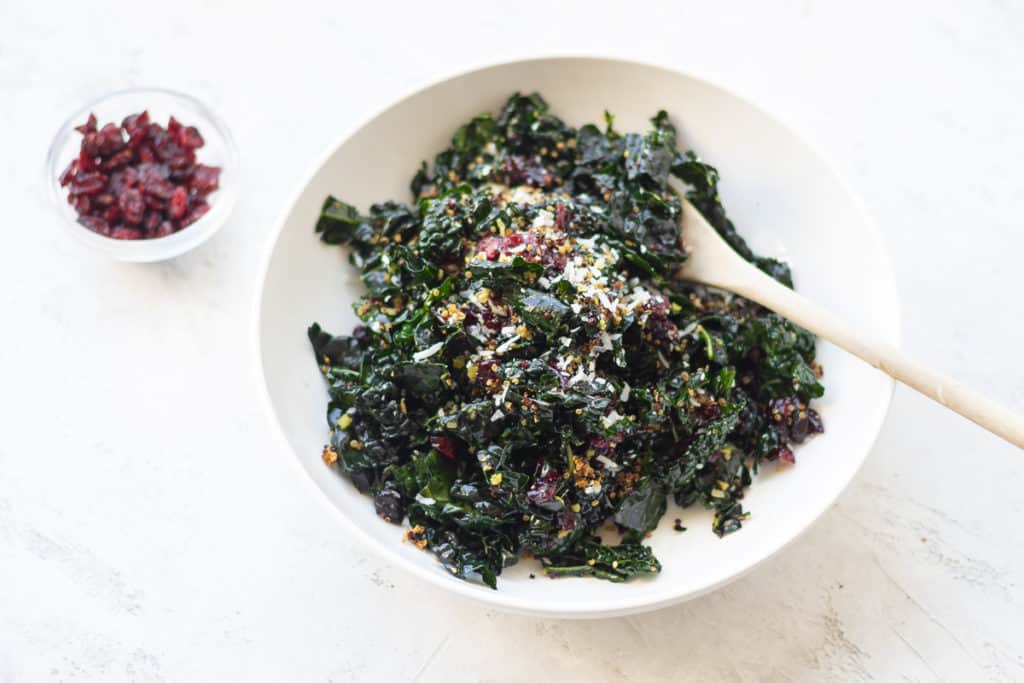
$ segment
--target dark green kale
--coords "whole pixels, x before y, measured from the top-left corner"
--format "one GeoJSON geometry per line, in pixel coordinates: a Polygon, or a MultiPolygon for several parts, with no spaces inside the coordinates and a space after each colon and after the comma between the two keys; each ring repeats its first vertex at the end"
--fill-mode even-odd
{"type": "Polygon", "coordinates": [[[329,439],[323,458],[372,498],[378,515],[397,525],[409,520],[408,540],[434,553],[452,575],[495,587],[499,573],[527,553],[538,559],[549,576],[590,576],[616,581],[658,573],[660,565],[643,539],[657,527],[671,501],[684,507],[698,503],[716,512],[712,528],[719,536],[738,530],[747,516],[740,501],[761,463],[795,460],[790,445],[823,430],[810,401],[823,393],[812,335],[751,302],[729,294],[672,279],[684,254],[680,238],[680,201],[667,184],[673,174],[689,186],[688,197],[739,253],[789,285],[787,266],[753,254],[727,217],[718,196],[718,172],[691,153],[678,152],[676,131],[663,111],[655,115],[649,132],[620,134],[611,123],[573,128],[551,114],[542,97],[514,95],[497,116],[482,114],[457,130],[449,147],[415,173],[412,202],[373,204],[367,215],[329,196],[315,228],[327,244],[348,245],[367,292],[353,305],[361,323],[349,336],[334,336],[313,324],[308,335],[327,386],[329,439]],[[623,535],[617,544],[602,543],[599,533],[610,521],[623,535]]]}
{"type": "Polygon", "coordinates": [[[561,557],[558,564],[545,564],[545,572],[552,576],[593,576],[621,583],[630,577],[647,575],[660,572],[661,566],[649,547],[633,543],[623,543],[613,546],[601,544],[599,538],[590,538],[579,543],[574,551],[561,557]]]}

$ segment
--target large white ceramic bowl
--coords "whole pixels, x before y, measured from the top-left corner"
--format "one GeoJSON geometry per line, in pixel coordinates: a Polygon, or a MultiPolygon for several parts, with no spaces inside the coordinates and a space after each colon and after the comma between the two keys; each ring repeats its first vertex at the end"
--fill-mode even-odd
{"type": "Polygon", "coordinates": [[[614,112],[619,131],[644,130],[655,111],[665,108],[681,133],[681,146],[691,147],[721,170],[723,200],[743,235],[763,254],[780,256],[792,264],[798,289],[868,332],[895,343],[898,335],[898,299],[882,240],[857,199],[821,157],[800,138],[760,109],[712,84],[675,71],[630,62],[584,58],[553,58],[506,63],[452,77],[405,97],[342,138],[309,177],[281,219],[268,254],[256,319],[257,351],[269,405],[295,460],[338,514],[346,532],[363,539],[397,565],[443,588],[503,610],[559,617],[603,617],[655,609],[699,595],[731,581],[774,554],[808,528],[839,496],[867,457],[889,405],[893,382],[882,374],[827,343],[818,345],[828,393],[818,404],[827,432],[798,449],[796,467],[766,466],[743,503],[753,514],[741,531],[721,539],[712,534],[708,512],[670,510],[650,540],[665,569],[656,577],[619,584],[584,578],[541,579],[535,561],[523,561],[500,576],[497,591],[455,579],[443,571],[432,555],[401,541],[401,530],[377,518],[370,500],[321,462],[320,453],[326,438],[325,390],[306,337],[306,327],[315,320],[334,332],[347,332],[356,322],[350,305],[361,289],[342,249],[322,245],[312,231],[321,203],[329,192],[366,210],[373,201],[410,198],[408,183],[418,164],[446,146],[455,128],[479,112],[495,112],[513,91],[540,91],[558,116],[575,125],[600,120],[604,109],[614,112]],[[671,529],[676,516],[690,529],[682,534],[671,529]]]}

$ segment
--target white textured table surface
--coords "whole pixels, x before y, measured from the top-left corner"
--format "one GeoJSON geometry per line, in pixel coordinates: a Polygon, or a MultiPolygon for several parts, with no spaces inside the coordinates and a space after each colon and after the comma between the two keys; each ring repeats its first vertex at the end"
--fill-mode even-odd
{"type": "Polygon", "coordinates": [[[248,337],[258,258],[286,198],[337,134],[412,87],[475,64],[543,53],[585,52],[649,60],[705,76],[760,103],[815,141],[859,191],[888,238],[902,295],[906,349],[1024,412],[1024,325],[1017,296],[1023,287],[1024,9],[1013,3],[774,3],[629,3],[630,16],[582,2],[518,13],[509,4],[465,3],[446,11],[424,2],[406,10],[390,3],[280,3],[268,10],[247,2],[34,4],[0,0],[0,330],[0,681],[653,680],[1024,680],[1024,487],[1021,453],[901,387],[871,458],[851,488],[806,536],[740,581],[703,599],[644,616],[596,622],[558,622],[503,615],[452,598],[388,566],[339,531],[276,445],[257,399],[248,337]],[[40,168],[51,136],[67,113],[105,91],[145,83],[186,90],[211,103],[231,124],[243,156],[246,189],[230,224],[211,242],[183,258],[161,265],[118,265],[90,255],[58,231],[43,190],[40,168]]]}

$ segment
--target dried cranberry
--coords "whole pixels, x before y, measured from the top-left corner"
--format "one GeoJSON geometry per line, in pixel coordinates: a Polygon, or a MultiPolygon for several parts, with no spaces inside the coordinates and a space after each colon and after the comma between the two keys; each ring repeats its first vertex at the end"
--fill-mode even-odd
{"type": "Polygon", "coordinates": [[[150,210],[145,213],[143,224],[144,231],[148,234],[153,234],[161,222],[161,214],[155,211],[150,210]]]}
{"type": "Polygon", "coordinates": [[[166,211],[166,202],[152,195],[144,195],[144,202],[147,208],[159,211],[162,213],[166,211]]]}
{"type": "Polygon", "coordinates": [[[77,196],[73,196],[72,206],[78,214],[85,214],[90,212],[92,204],[88,196],[82,195],[77,196]]]}
{"type": "Polygon", "coordinates": [[[564,531],[571,531],[576,527],[578,519],[577,514],[569,510],[561,510],[556,516],[557,522],[560,529],[564,531]]]}
{"type": "Polygon", "coordinates": [[[171,180],[178,184],[184,184],[187,188],[188,182],[192,176],[194,167],[191,165],[187,165],[177,168],[171,168],[168,177],[171,180]]]}
{"type": "Polygon", "coordinates": [[[127,132],[132,133],[138,130],[144,130],[150,124],[148,111],[143,111],[143,112],[125,117],[122,122],[122,126],[127,132]]]}
{"type": "Polygon", "coordinates": [[[429,438],[431,446],[440,452],[442,455],[451,460],[455,460],[455,443],[450,437],[442,436],[433,436],[429,438]]]}
{"type": "Polygon", "coordinates": [[[525,495],[529,502],[536,505],[540,505],[549,502],[554,498],[558,485],[561,476],[555,471],[543,466],[541,475],[534,479],[531,485],[527,490],[525,495]]]}
{"type": "MultiPolygon", "coordinates": [[[[508,316],[499,316],[491,305],[481,309],[478,318],[480,323],[484,326],[492,330],[499,330],[507,324],[508,316]]],[[[501,300],[500,294],[493,292],[491,300],[496,304],[500,304],[501,300]]],[[[467,324],[470,320],[470,314],[467,314],[467,324]]]]}
{"type": "Polygon", "coordinates": [[[109,157],[100,163],[100,168],[109,172],[120,168],[130,163],[134,160],[134,154],[133,150],[129,148],[125,148],[109,157]]]}
{"type": "Polygon", "coordinates": [[[180,150],[178,154],[167,161],[167,165],[171,169],[171,173],[185,169],[191,172],[195,162],[195,158],[194,153],[190,150],[180,150]]]}
{"type": "Polygon", "coordinates": [[[100,147],[101,141],[100,134],[96,132],[90,132],[85,135],[81,144],[81,152],[90,157],[97,157],[100,153],[100,147]]]}
{"type": "Polygon", "coordinates": [[[595,452],[596,455],[601,455],[610,456],[618,444],[622,442],[625,436],[623,432],[619,432],[607,438],[603,437],[594,438],[591,442],[591,447],[595,452]]]}
{"type": "Polygon", "coordinates": [[[196,149],[201,147],[205,144],[204,140],[198,130],[192,126],[181,129],[178,135],[178,141],[181,146],[192,149],[196,149]]]}
{"type": "Polygon", "coordinates": [[[160,164],[149,162],[139,164],[136,168],[138,182],[144,185],[150,182],[158,180],[163,180],[168,178],[169,172],[166,166],[160,164]]]}
{"type": "Polygon", "coordinates": [[[145,132],[145,129],[141,128],[133,131],[129,132],[128,147],[138,152],[142,146],[146,143],[148,139],[145,132]]]}
{"type": "Polygon", "coordinates": [[[77,160],[78,162],[79,170],[83,172],[94,171],[98,168],[98,166],[93,157],[89,155],[82,149],[77,160]]]}
{"type": "Polygon", "coordinates": [[[495,361],[486,360],[476,365],[477,371],[477,383],[485,387],[489,384],[493,386],[497,383],[498,377],[497,373],[498,365],[495,361]]]}
{"type": "Polygon", "coordinates": [[[127,189],[135,185],[137,178],[128,174],[135,171],[130,167],[125,169],[119,170],[112,173],[110,179],[108,187],[108,192],[115,197],[119,197],[127,189]]]}
{"type": "Polygon", "coordinates": [[[717,403],[709,402],[701,405],[699,409],[699,415],[705,420],[710,420],[718,417],[721,411],[717,403]]]}
{"type": "Polygon", "coordinates": [[[168,220],[162,220],[153,233],[153,237],[163,237],[171,234],[176,231],[172,222],[168,220]]]}
{"type": "Polygon", "coordinates": [[[201,164],[197,164],[192,177],[189,183],[189,187],[201,195],[206,195],[219,188],[220,167],[212,167],[201,164]]]}
{"type": "Polygon", "coordinates": [[[72,181],[70,185],[70,191],[72,195],[87,194],[99,194],[106,186],[108,178],[104,174],[96,172],[89,173],[79,173],[72,181]]]}
{"type": "Polygon", "coordinates": [[[560,203],[555,206],[555,228],[559,231],[564,232],[568,227],[571,220],[571,212],[564,204],[560,203]]]}
{"type": "Polygon", "coordinates": [[[488,260],[493,261],[497,260],[504,248],[504,239],[496,236],[488,236],[478,241],[475,248],[478,253],[483,253],[488,260]]]}
{"type": "Polygon", "coordinates": [[[167,131],[157,123],[150,123],[147,127],[147,136],[154,146],[155,147],[164,142],[169,137],[167,131]]]}
{"type": "Polygon", "coordinates": [[[120,197],[118,202],[124,217],[125,222],[131,225],[137,225],[143,220],[145,209],[145,203],[142,194],[136,189],[132,188],[125,191],[120,197]]]}
{"type": "Polygon", "coordinates": [[[182,222],[182,227],[190,225],[198,220],[210,210],[210,205],[204,200],[200,200],[194,203],[186,218],[182,222]]]}
{"type": "Polygon", "coordinates": [[[67,186],[71,181],[73,177],[78,170],[78,160],[74,159],[70,163],[67,168],[63,171],[59,177],[59,184],[63,187],[67,186]]]}
{"type": "Polygon", "coordinates": [[[184,186],[179,186],[174,191],[168,203],[167,212],[168,216],[174,220],[181,220],[185,213],[188,207],[188,194],[184,186]]]}
{"type": "Polygon", "coordinates": [[[674,322],[669,319],[666,314],[653,311],[648,316],[644,329],[646,333],[650,334],[653,339],[658,340],[669,340],[675,335],[678,329],[674,322]]]}
{"type": "Polygon", "coordinates": [[[136,228],[132,228],[123,226],[116,226],[111,232],[110,236],[116,239],[136,240],[144,237],[142,231],[136,228]]]}
{"type": "Polygon", "coordinates": [[[553,178],[538,158],[515,155],[511,155],[504,160],[503,169],[507,176],[509,185],[520,185],[525,184],[536,187],[545,188],[552,184],[553,178]]]}
{"type": "Polygon", "coordinates": [[[148,195],[164,200],[169,200],[175,192],[175,185],[168,180],[160,179],[154,179],[144,184],[144,192],[148,195]]]}
{"type": "Polygon", "coordinates": [[[769,401],[768,408],[769,417],[782,442],[789,442],[802,443],[808,436],[823,432],[823,425],[819,414],[809,407],[796,396],[773,399],[769,401]]]}
{"type": "Polygon", "coordinates": [[[82,224],[98,233],[121,239],[135,239],[166,236],[196,221],[211,209],[204,197],[218,188],[220,168],[196,164],[195,150],[205,143],[196,127],[185,125],[172,116],[166,128],[151,121],[147,111],[124,117],[120,125],[108,123],[98,129],[94,114],[77,129],[83,136],[78,155],[58,177],[60,184],[68,189],[67,201],[76,211],[82,224]]]}
{"type": "Polygon", "coordinates": [[[184,153],[182,149],[175,141],[168,139],[155,147],[156,156],[162,161],[167,162],[180,156],[184,153]]]}
{"type": "Polygon", "coordinates": [[[789,437],[791,441],[798,444],[803,442],[807,437],[809,430],[809,423],[806,411],[803,411],[793,416],[789,428],[789,437]]]}
{"type": "Polygon", "coordinates": [[[96,134],[99,139],[99,154],[105,156],[111,155],[123,149],[125,144],[120,127],[112,123],[108,123],[96,134]]]}
{"type": "Polygon", "coordinates": [[[90,229],[101,234],[110,232],[109,223],[101,217],[87,214],[79,216],[78,220],[81,224],[90,229]]]}
{"type": "Polygon", "coordinates": [[[809,434],[818,434],[824,432],[824,427],[822,419],[818,412],[809,408],[807,410],[808,416],[809,434]]]}
{"type": "Polygon", "coordinates": [[[86,123],[76,127],[75,130],[84,135],[84,134],[96,131],[97,124],[97,120],[94,114],[90,113],[86,123]]]}

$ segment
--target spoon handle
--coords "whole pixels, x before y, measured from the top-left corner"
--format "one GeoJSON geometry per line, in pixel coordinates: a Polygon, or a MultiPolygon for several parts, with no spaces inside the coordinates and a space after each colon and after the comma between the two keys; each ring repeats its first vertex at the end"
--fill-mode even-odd
{"type": "Polygon", "coordinates": [[[933,371],[912,359],[891,344],[872,338],[849,325],[823,308],[777,282],[753,266],[734,269],[728,278],[729,282],[712,283],[759,303],[858,357],[887,374],[1020,448],[1024,448],[1024,419],[1001,405],[949,378],[933,371]]]}

